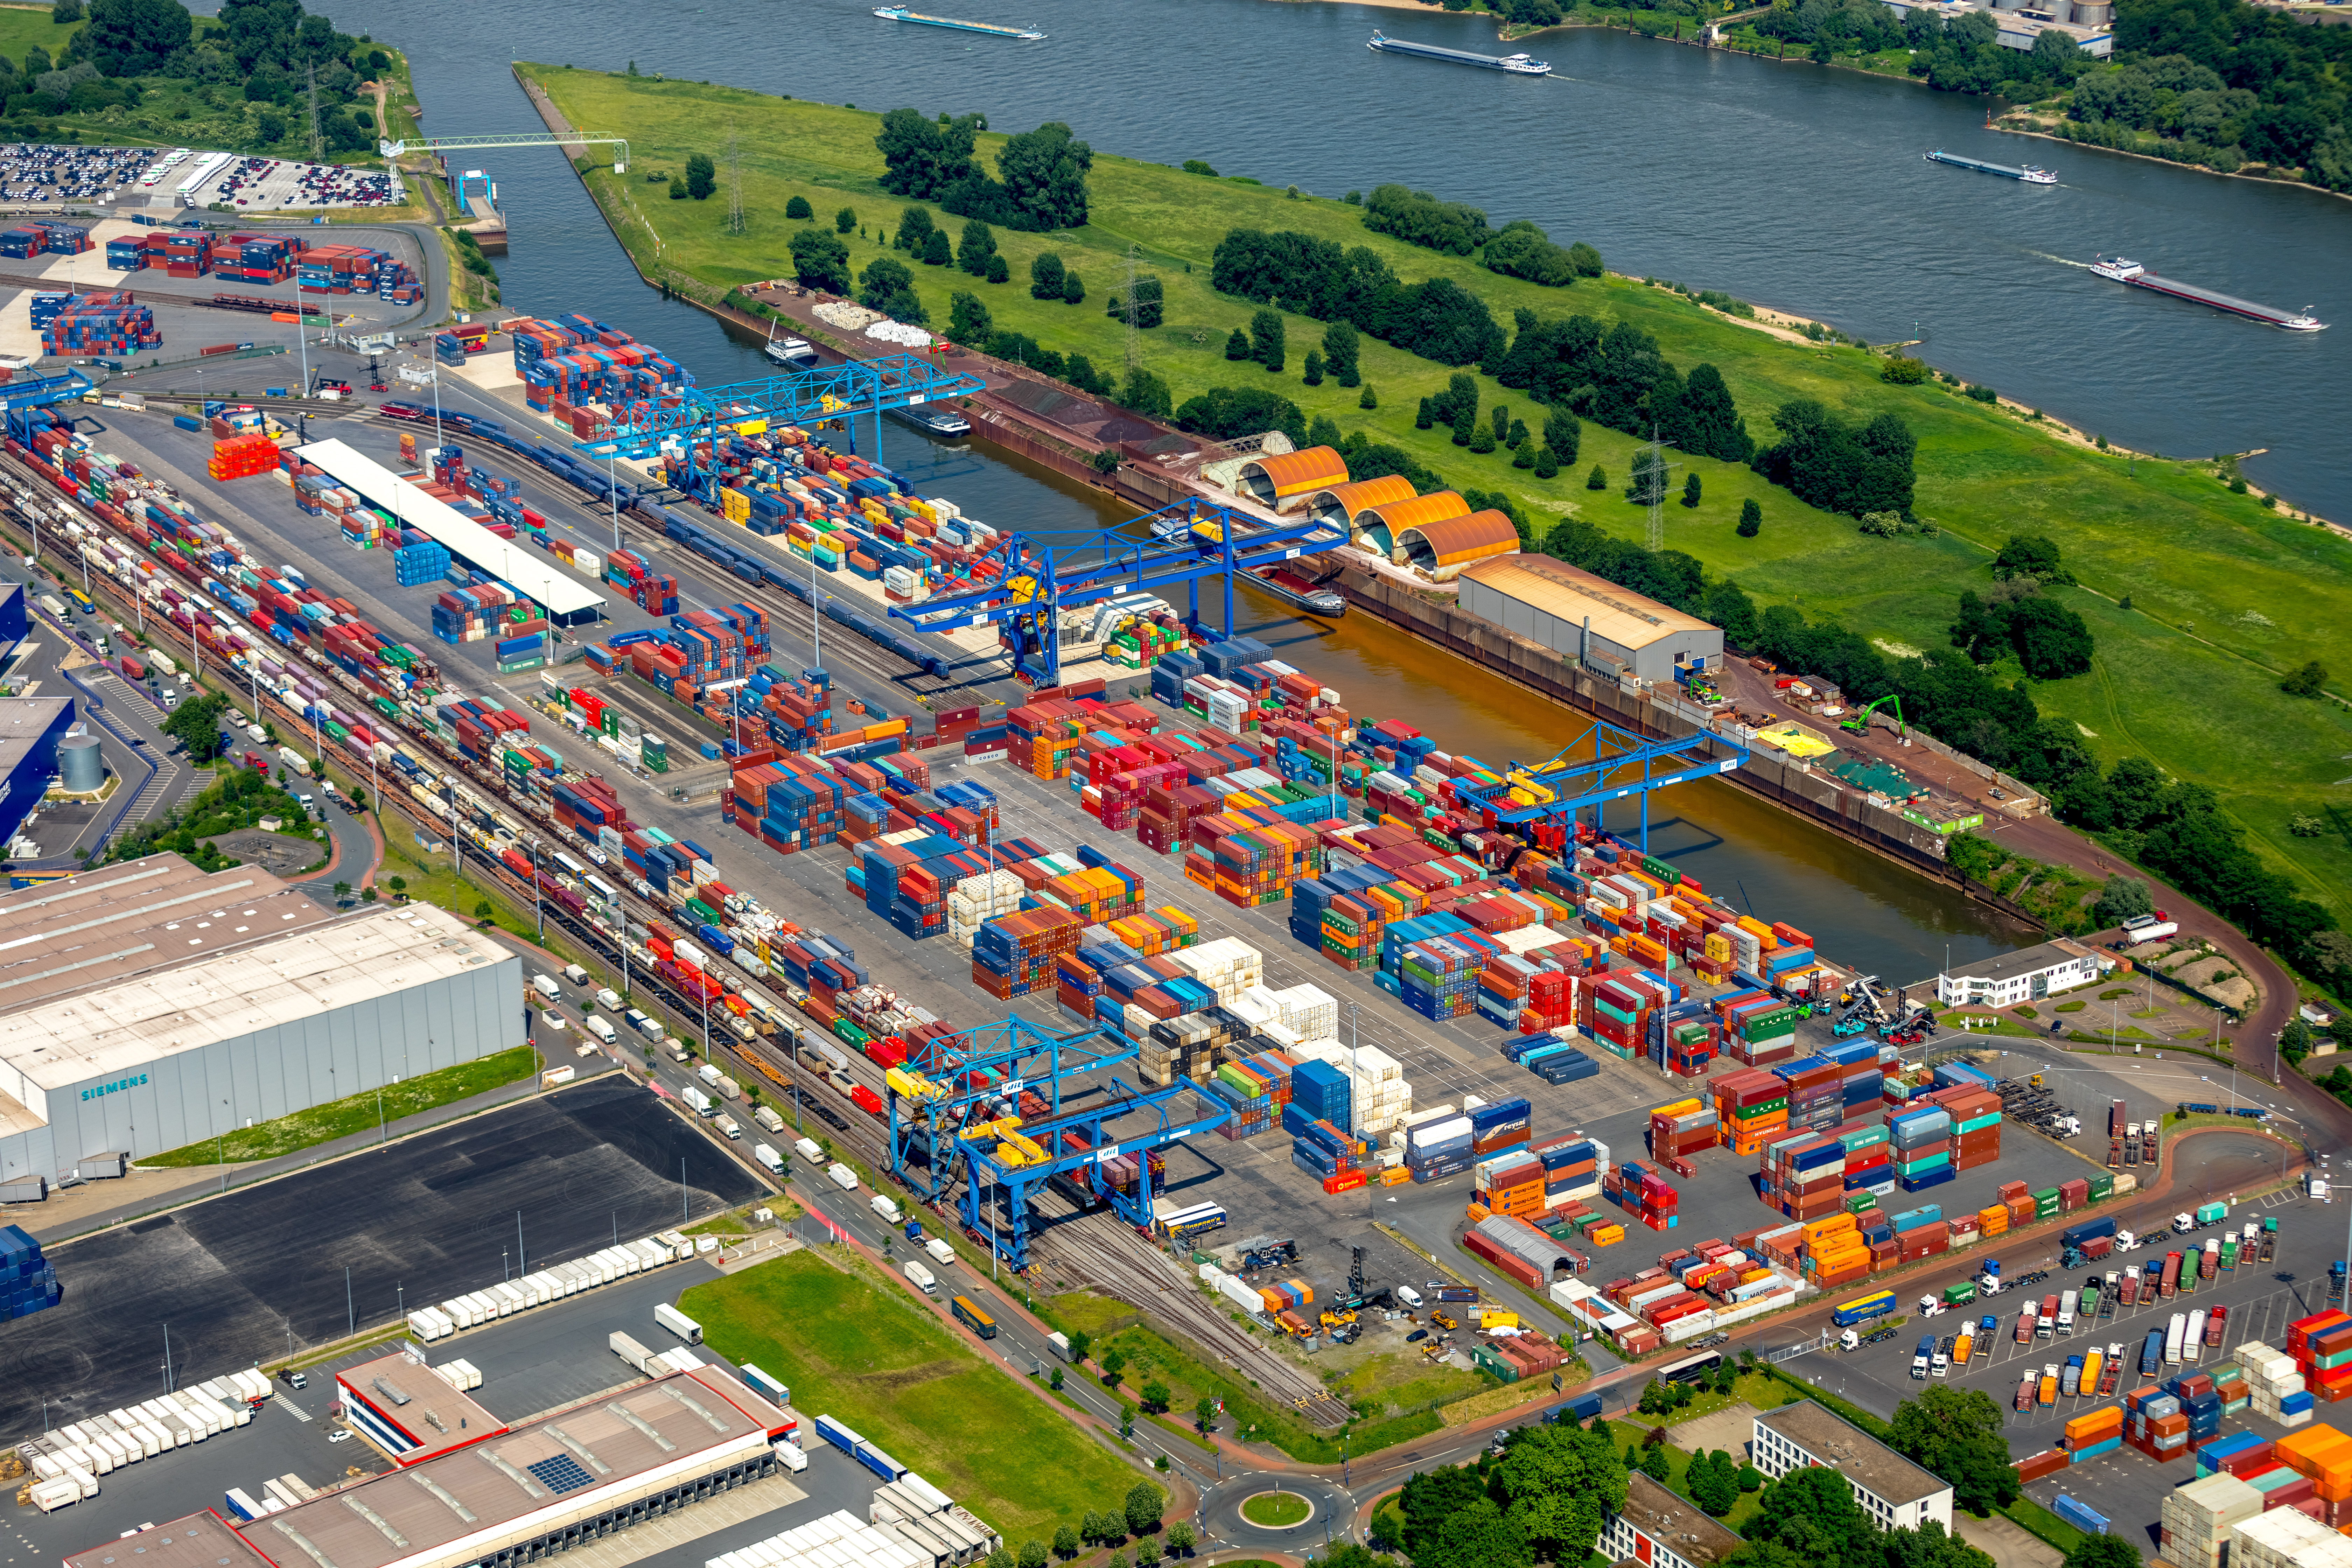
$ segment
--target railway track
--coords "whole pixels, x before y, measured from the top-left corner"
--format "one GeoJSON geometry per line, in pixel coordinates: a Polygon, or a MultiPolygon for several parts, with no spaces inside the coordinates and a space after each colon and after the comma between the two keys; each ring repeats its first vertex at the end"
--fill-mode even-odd
{"type": "MultiPolygon", "coordinates": [[[[1070,1207],[1035,1238],[1047,1261],[1090,1287],[1161,1319],[1318,1425],[1339,1425],[1354,1414],[1301,1370],[1236,1324],[1196,1290],[1193,1281],[1113,1214],[1108,1224],[1088,1225],[1070,1207]]],[[[765,1036],[748,1043],[730,1034],[711,1036],[712,1058],[734,1063],[742,1078],[757,1077],[799,1093],[800,1101],[874,1171],[888,1169],[887,1139],[882,1128],[823,1076],[799,1062],[796,1051],[765,1036]]],[[[685,1038],[700,1026],[706,1010],[646,966],[624,962],[622,942],[524,882],[491,847],[477,842],[474,868],[520,903],[528,900],[583,948],[629,977],[633,1005],[651,1001],[685,1038]]],[[[413,725],[407,715],[387,720],[369,705],[372,693],[333,666],[312,658],[313,668],[371,712],[370,727],[380,728],[533,827],[551,844],[580,843],[540,805],[508,787],[502,772],[470,763],[436,735],[413,725]]],[[[388,803],[433,832],[468,833],[467,826],[431,811],[407,795],[377,788],[376,809],[388,803]]],[[[669,906],[622,889],[624,916],[667,921],[678,918],[669,906]]],[[[310,721],[265,690],[255,717],[274,716],[298,732],[310,721]]],[[[48,478],[14,458],[0,457],[0,468],[39,497],[48,478]]],[[[92,574],[92,585],[128,612],[136,609],[131,592],[107,574],[92,574]]],[[[335,742],[347,770],[374,773],[372,759],[355,756],[335,742]]],[[[11,524],[24,524],[12,496],[0,500],[11,524]]],[[[772,990],[746,979],[746,989],[782,1005],[772,990]]],[[[851,1054],[850,1062],[862,1068],[866,1058],[851,1054]]]]}

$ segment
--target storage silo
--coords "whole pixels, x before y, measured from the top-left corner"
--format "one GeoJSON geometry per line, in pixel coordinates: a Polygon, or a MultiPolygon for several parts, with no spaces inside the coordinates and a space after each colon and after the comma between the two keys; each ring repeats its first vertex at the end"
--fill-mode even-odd
{"type": "Polygon", "coordinates": [[[58,745],[58,772],[65,790],[76,793],[94,792],[102,786],[104,773],[103,757],[98,738],[94,734],[83,733],[66,737],[58,745]]]}

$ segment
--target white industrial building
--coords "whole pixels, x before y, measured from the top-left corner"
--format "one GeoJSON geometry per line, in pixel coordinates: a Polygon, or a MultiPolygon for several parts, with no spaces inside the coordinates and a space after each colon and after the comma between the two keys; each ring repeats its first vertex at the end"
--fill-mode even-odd
{"type": "Polygon", "coordinates": [[[778,1471],[772,1440],[785,1429],[785,1413],[718,1368],[702,1366],[568,1407],[519,1427],[459,1426],[460,1411],[472,1406],[421,1364],[412,1363],[400,1393],[454,1430],[449,1449],[405,1468],[350,1482],[250,1521],[226,1519],[210,1510],[66,1557],[66,1568],[119,1568],[140,1556],[139,1568],[511,1568],[605,1536],[778,1471]]]}
{"type": "Polygon", "coordinates": [[[1480,562],[1463,570],[1456,580],[1461,609],[1608,677],[1655,683],[1674,680],[1677,667],[1717,670],[1724,659],[1724,636],[1720,627],[1544,554],[1512,553],[1480,562]]]}
{"type": "Polygon", "coordinates": [[[1845,1476],[1860,1506],[1881,1530],[1916,1529],[1932,1520],[1952,1530],[1953,1487],[1813,1401],[1806,1400],[1754,1416],[1751,1444],[1751,1462],[1769,1479],[1776,1480],[1811,1465],[1833,1468],[1845,1476]]]}
{"type": "Polygon", "coordinates": [[[521,959],[433,906],[383,907],[339,915],[257,867],[236,867],[208,874],[167,853],[0,894],[0,1195],[21,1202],[69,1174],[120,1175],[128,1162],[510,1047],[527,1039],[521,959]]]}
{"type": "Polygon", "coordinates": [[[2108,58],[2113,51],[2111,0],[1885,0],[1899,19],[1916,11],[1939,18],[1946,26],[1976,11],[1990,13],[1997,27],[1996,42],[2003,47],[2031,53],[2042,31],[2055,32],[2095,58],[2108,58]]]}
{"type": "Polygon", "coordinates": [[[1936,990],[1939,1005],[1969,1005],[2004,1007],[2047,997],[2053,994],[2093,983],[2114,968],[2116,961],[2079,943],[2062,939],[1979,961],[1937,974],[1936,990]]]}

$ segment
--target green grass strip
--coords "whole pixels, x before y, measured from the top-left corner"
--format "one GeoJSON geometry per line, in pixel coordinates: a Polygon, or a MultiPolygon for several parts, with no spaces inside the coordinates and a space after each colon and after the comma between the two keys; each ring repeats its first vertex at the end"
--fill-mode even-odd
{"type": "Polygon", "coordinates": [[[275,1158],[362,1131],[371,1131],[401,1118],[462,1100],[530,1076],[536,1070],[537,1056],[530,1047],[520,1047],[384,1086],[380,1092],[370,1090],[249,1126],[138,1161],[142,1167],[181,1168],[249,1162],[275,1158]]]}

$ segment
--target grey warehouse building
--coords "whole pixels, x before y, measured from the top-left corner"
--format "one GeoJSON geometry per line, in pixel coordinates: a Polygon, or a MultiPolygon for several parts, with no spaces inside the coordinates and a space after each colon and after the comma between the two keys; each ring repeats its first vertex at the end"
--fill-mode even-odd
{"type": "Polygon", "coordinates": [[[24,1199],[24,1186],[77,1173],[120,1174],[123,1159],[134,1160],[507,1048],[525,1040],[522,960],[440,909],[421,905],[337,914],[260,868],[240,866],[206,874],[176,855],[156,855],[0,895],[0,1181],[24,1199]]]}
{"type": "Polygon", "coordinates": [[[1673,681],[1678,666],[1717,669],[1724,658],[1724,633],[1715,626],[1559,561],[1542,555],[1516,553],[1487,560],[1464,569],[1457,580],[1460,608],[1603,675],[1656,683],[1673,681]]]}

